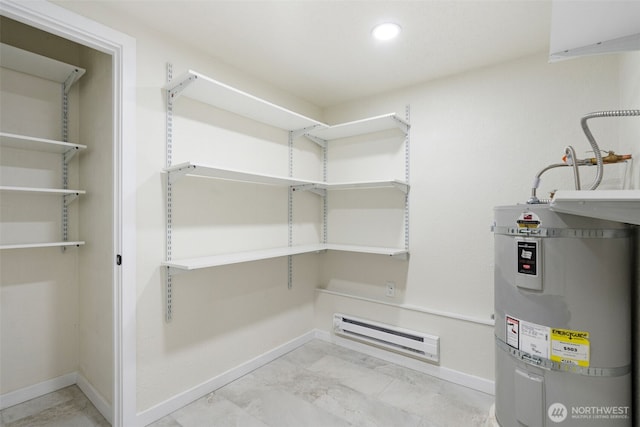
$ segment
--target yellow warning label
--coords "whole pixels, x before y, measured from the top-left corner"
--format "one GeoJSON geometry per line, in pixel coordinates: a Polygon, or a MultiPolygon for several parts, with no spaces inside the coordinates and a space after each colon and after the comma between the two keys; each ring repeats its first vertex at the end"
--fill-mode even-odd
{"type": "Polygon", "coordinates": [[[551,360],[553,361],[585,367],[589,367],[590,345],[588,332],[562,329],[551,328],[551,360]]]}

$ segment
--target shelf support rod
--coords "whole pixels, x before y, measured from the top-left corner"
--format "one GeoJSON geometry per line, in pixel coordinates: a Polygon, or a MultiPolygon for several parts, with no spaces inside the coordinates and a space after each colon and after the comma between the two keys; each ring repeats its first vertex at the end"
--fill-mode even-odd
{"type": "MultiPolygon", "coordinates": [[[[288,247],[292,247],[293,243],[293,194],[295,190],[295,187],[290,187],[290,191],[288,193],[288,247]]],[[[294,131],[290,131],[288,135],[288,174],[289,178],[293,178],[293,151],[294,131]]],[[[292,289],[293,283],[293,255],[288,255],[287,259],[288,267],[288,289],[292,289]]]]}
{"type": "MultiPolygon", "coordinates": [[[[326,245],[328,241],[328,192],[324,189],[324,194],[322,200],[322,230],[321,243],[326,245]]],[[[328,145],[325,140],[324,146],[321,146],[322,152],[322,180],[324,183],[328,182],[328,145]]]]}
{"type": "MultiPolygon", "coordinates": [[[[68,94],[71,85],[66,86],[71,77],[71,76],[61,85],[62,97],[62,141],[68,142],[68,120],[69,110],[68,101],[69,103],[68,94]]],[[[68,210],[67,197],[62,197],[62,241],[68,241],[68,210]]],[[[68,189],[68,162],[66,153],[63,153],[61,157],[62,163],[62,185],[63,189],[68,189]]],[[[66,251],[66,246],[61,246],[60,251],[65,254],[66,251]]]]}
{"type": "MultiPolygon", "coordinates": [[[[408,104],[405,108],[405,113],[406,127],[404,143],[405,145],[405,179],[406,187],[404,213],[404,240],[405,250],[409,251],[410,225],[409,223],[410,219],[410,198],[409,194],[410,176],[410,105],[408,104]]],[[[405,259],[408,260],[408,253],[405,259]]]]}
{"type": "MultiPolygon", "coordinates": [[[[172,261],[172,174],[167,172],[166,185],[166,252],[165,256],[167,261],[172,261]]],[[[166,168],[171,167],[172,163],[173,121],[173,110],[172,93],[167,90],[166,109],[166,168]]],[[[166,305],[165,314],[165,318],[166,322],[172,322],[172,268],[166,267],[165,290],[165,301],[166,305]]],[[[171,63],[167,63],[166,68],[167,83],[171,81],[173,76],[171,63]]]]}

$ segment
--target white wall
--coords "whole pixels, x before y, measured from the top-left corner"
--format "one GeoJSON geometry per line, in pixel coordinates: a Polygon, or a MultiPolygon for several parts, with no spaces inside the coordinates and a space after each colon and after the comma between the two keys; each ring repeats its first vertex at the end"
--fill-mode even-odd
{"type": "MultiPolygon", "coordinates": [[[[4,395],[47,380],[75,372],[78,366],[79,327],[78,298],[78,248],[70,247],[63,253],[60,248],[48,248],[5,250],[0,251],[0,374],[0,394],[4,395]]],[[[62,91],[59,83],[0,68],[0,129],[5,132],[58,140],[62,140],[62,91]]],[[[62,197],[3,193],[0,199],[0,237],[3,244],[62,241],[62,197]]],[[[4,186],[62,188],[62,156],[58,154],[3,148],[0,158],[0,184],[4,186]]],[[[69,140],[77,143],[79,124],[79,89],[76,85],[69,93],[69,140]]],[[[78,203],[69,206],[69,240],[78,240],[78,203]]],[[[69,188],[79,188],[77,155],[69,164],[69,188]]],[[[27,49],[34,38],[13,28],[20,48],[27,49]]],[[[78,51],[72,47],[65,54],[77,60],[78,51]]],[[[62,46],[58,44],[54,53],[59,53],[62,46]]],[[[15,40],[2,38],[14,44],[15,40]]]]}
{"type": "MultiPolygon", "coordinates": [[[[330,315],[336,310],[441,335],[443,366],[488,379],[493,378],[493,334],[490,317],[493,310],[493,237],[490,231],[493,206],[527,200],[532,178],[540,168],[561,159],[565,144],[574,144],[581,155],[588,148],[578,122],[583,113],[617,107],[620,102],[619,63],[615,57],[589,58],[549,65],[542,54],[432,82],[324,111],[265,85],[257,78],[147,29],[125,16],[115,16],[91,2],[58,3],[136,38],[138,57],[138,187],[137,275],[138,287],[138,411],[149,409],[315,327],[330,330],[330,315]],[[164,183],[160,171],[165,163],[165,111],[163,87],[166,61],[174,63],[174,75],[191,68],[306,115],[335,123],[393,111],[403,112],[406,104],[411,104],[412,139],[411,156],[411,262],[405,263],[373,256],[324,254],[295,257],[294,290],[286,289],[286,259],[281,259],[223,267],[175,276],[173,322],[164,323],[164,275],[159,265],[164,258],[164,183]],[[382,306],[314,290],[319,278],[323,289],[389,301],[383,295],[383,282],[394,279],[398,287],[397,305],[382,306]],[[451,317],[428,313],[452,313],[451,317]]],[[[174,257],[281,242],[285,235],[284,194],[274,192],[269,199],[252,187],[193,180],[193,187],[181,182],[175,185],[179,200],[174,257]],[[214,227],[219,219],[225,227],[214,227]]],[[[181,100],[176,111],[176,162],[198,156],[197,161],[280,174],[286,173],[286,143],[281,132],[272,131],[190,101],[181,100]]],[[[317,238],[317,213],[303,211],[302,240],[317,238]]],[[[540,192],[571,186],[569,174],[549,173],[540,192]]],[[[296,157],[311,165],[318,159],[314,148],[298,141],[296,157]]],[[[618,126],[599,122],[594,129],[614,136],[612,143],[618,149],[618,126]]],[[[303,175],[318,169],[301,167],[295,173],[303,175]]],[[[605,185],[619,185],[618,174],[605,185]]]]}
{"type": "MultiPolygon", "coordinates": [[[[395,308],[320,292],[316,301],[316,327],[331,329],[331,313],[338,311],[440,335],[442,356],[440,365],[484,378],[493,379],[493,330],[489,323],[493,308],[493,236],[490,230],[493,206],[524,202],[529,196],[531,183],[536,172],[548,164],[560,162],[566,145],[572,144],[583,158],[589,146],[579,124],[581,116],[592,111],[620,108],[619,61],[616,56],[587,58],[553,64],[547,64],[546,53],[438,80],[391,93],[332,108],[326,112],[328,120],[335,122],[391,111],[404,111],[404,104],[411,104],[411,258],[408,264],[353,255],[326,257],[322,273],[322,286],[330,291],[376,299],[401,305],[395,308]],[[395,281],[400,295],[392,299],[384,296],[384,283],[389,280],[395,281]],[[472,318],[463,321],[424,312],[443,312],[472,318]]],[[[618,122],[597,123],[591,124],[596,136],[603,136],[607,142],[602,148],[618,149],[618,122]]],[[[540,195],[553,188],[573,188],[569,169],[544,175],[540,195]]],[[[614,186],[622,184],[617,173],[606,169],[604,185],[614,186]]],[[[591,174],[585,171],[583,181],[590,182],[591,174]]]]}
{"type": "MultiPolygon", "coordinates": [[[[172,62],[174,77],[191,68],[306,115],[320,117],[320,109],[269,87],[241,72],[128,20],[123,16],[112,16],[93,3],[61,4],[137,38],[137,122],[138,133],[137,268],[138,297],[137,304],[137,403],[139,412],[149,409],[216,376],[311,330],[313,326],[313,290],[317,283],[317,259],[313,255],[295,257],[293,290],[287,289],[287,263],[285,258],[216,268],[175,276],[173,288],[173,322],[165,323],[164,273],[160,266],[165,257],[164,176],[161,171],[165,164],[165,69],[167,61],[172,62]]],[[[286,190],[259,191],[256,187],[190,179],[174,185],[176,210],[174,244],[174,258],[203,254],[286,243],[286,190]],[[226,227],[215,227],[220,220],[226,227]]],[[[286,133],[266,128],[182,98],[176,106],[174,164],[189,159],[201,162],[282,175],[288,174],[286,133]]],[[[307,241],[318,236],[319,208],[316,203],[307,210],[295,209],[293,214],[304,218],[297,226],[295,238],[307,241]]],[[[318,150],[310,143],[299,140],[296,144],[297,173],[319,175],[320,169],[304,167],[317,161],[318,150]]]]}
{"type": "Polygon", "coordinates": [[[80,52],[80,65],[88,71],[81,81],[80,141],[89,147],[82,154],[80,160],[80,181],[87,194],[82,198],[80,206],[80,234],[86,242],[79,252],[78,276],[79,280],[79,371],[107,402],[111,404],[113,392],[113,269],[113,187],[113,159],[112,112],[113,103],[111,97],[112,71],[111,56],[83,47],[80,52]]]}
{"type": "MultiPolygon", "coordinates": [[[[634,52],[620,55],[620,109],[640,109],[640,80],[638,77],[640,74],[640,52],[634,52]]],[[[629,153],[633,155],[635,160],[631,163],[626,180],[627,188],[636,189],[640,189],[640,144],[638,141],[640,133],[640,118],[636,117],[625,118],[617,119],[620,127],[621,153],[629,153]]]]}
{"type": "MultiPolygon", "coordinates": [[[[69,94],[69,141],[87,145],[87,149],[77,154],[69,163],[69,188],[87,190],[69,206],[69,240],[84,240],[87,244],[79,248],[69,247],[64,253],[58,248],[4,250],[0,253],[2,294],[1,394],[19,391],[23,396],[34,397],[23,389],[69,374],[59,385],[65,385],[79,374],[94,388],[100,398],[110,404],[113,392],[113,373],[112,240],[113,192],[111,186],[113,171],[111,133],[111,60],[109,56],[19,23],[3,20],[3,40],[22,48],[85,68],[88,72],[72,88],[69,94]]],[[[62,88],[61,84],[2,69],[2,117],[0,128],[4,131],[58,140],[62,140],[62,88]]],[[[17,196],[2,193],[2,243],[61,241],[61,197],[23,195],[17,196]]],[[[62,188],[62,155],[35,151],[3,149],[1,160],[2,185],[62,188]]]]}

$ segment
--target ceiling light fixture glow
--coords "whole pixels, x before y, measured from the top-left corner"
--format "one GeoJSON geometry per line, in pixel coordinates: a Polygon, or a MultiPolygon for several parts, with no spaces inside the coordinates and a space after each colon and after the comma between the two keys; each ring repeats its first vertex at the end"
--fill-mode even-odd
{"type": "Polygon", "coordinates": [[[393,23],[387,22],[375,26],[372,30],[371,34],[375,39],[383,41],[390,40],[398,36],[401,30],[400,24],[393,23]]]}

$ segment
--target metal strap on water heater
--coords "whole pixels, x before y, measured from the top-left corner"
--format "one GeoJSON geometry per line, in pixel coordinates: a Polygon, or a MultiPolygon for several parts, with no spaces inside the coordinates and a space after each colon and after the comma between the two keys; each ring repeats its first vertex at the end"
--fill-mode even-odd
{"type": "Polygon", "coordinates": [[[632,236],[632,230],[627,228],[613,229],[581,229],[559,228],[524,228],[500,226],[493,226],[492,231],[496,234],[514,236],[551,237],[549,238],[603,238],[607,239],[618,238],[626,238],[632,236]]]}
{"type": "Polygon", "coordinates": [[[538,357],[511,347],[496,336],[495,338],[496,344],[498,348],[508,353],[517,359],[534,366],[555,371],[559,371],[587,376],[598,377],[616,377],[625,375],[631,372],[631,365],[619,367],[609,368],[585,367],[553,361],[545,358],[538,357]]]}

